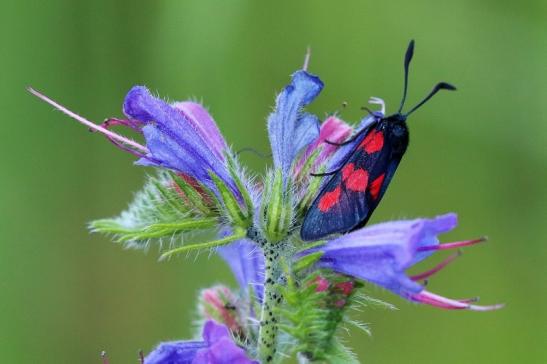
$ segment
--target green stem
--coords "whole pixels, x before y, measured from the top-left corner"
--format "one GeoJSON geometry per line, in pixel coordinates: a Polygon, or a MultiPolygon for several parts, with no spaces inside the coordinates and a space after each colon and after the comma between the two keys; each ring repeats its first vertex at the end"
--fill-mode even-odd
{"type": "Polygon", "coordinates": [[[276,352],[276,343],[278,328],[278,318],[274,309],[281,303],[282,297],[277,288],[277,281],[280,276],[279,245],[274,247],[270,244],[264,244],[263,248],[265,260],[265,270],[264,293],[260,322],[260,326],[258,342],[258,351],[259,357],[262,363],[272,363],[276,352]]]}

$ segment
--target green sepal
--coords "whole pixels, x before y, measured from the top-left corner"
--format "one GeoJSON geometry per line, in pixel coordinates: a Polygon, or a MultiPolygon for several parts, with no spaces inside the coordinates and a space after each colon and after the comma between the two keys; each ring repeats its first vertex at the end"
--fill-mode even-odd
{"type": "Polygon", "coordinates": [[[315,264],[321,257],[324,253],[325,252],[319,251],[312,253],[304,256],[297,260],[293,265],[293,270],[295,273],[299,273],[301,271],[309,268],[315,264]]]}
{"type": "Polygon", "coordinates": [[[143,241],[151,239],[155,239],[200,229],[214,228],[218,222],[216,218],[201,218],[203,219],[191,218],[193,219],[181,220],[170,223],[161,223],[153,224],[138,228],[126,228],[116,220],[112,219],[108,219],[96,220],[90,223],[90,227],[93,232],[100,232],[115,235],[117,242],[143,241]]]}
{"type": "Polygon", "coordinates": [[[271,172],[265,182],[265,188],[261,208],[261,217],[264,217],[263,225],[263,229],[269,242],[274,243],[285,239],[292,224],[293,216],[292,189],[288,186],[284,186],[281,170],[277,170],[272,174],[271,172]]]}
{"type": "Polygon", "coordinates": [[[239,167],[235,158],[229,153],[225,153],[226,158],[227,162],[228,170],[238,189],[242,196],[246,210],[247,216],[252,216],[253,212],[253,202],[251,197],[247,188],[244,184],[241,178],[239,172],[238,174],[239,167]]]}
{"type": "Polygon", "coordinates": [[[228,186],[214,173],[210,171],[210,175],[215,185],[221,196],[224,208],[227,213],[228,217],[234,226],[238,226],[245,229],[250,226],[251,220],[247,213],[243,211],[239,202],[234,195],[228,186]]]}
{"type": "Polygon", "coordinates": [[[221,246],[226,245],[236,240],[243,239],[246,235],[246,231],[242,229],[236,229],[232,235],[219,239],[211,241],[206,242],[196,243],[185,245],[165,252],[160,256],[160,260],[164,259],[175,254],[185,253],[198,250],[205,249],[213,248],[221,246]]]}
{"type": "MultiPolygon", "coordinates": [[[[299,183],[306,179],[310,177],[309,174],[312,172],[311,169],[314,164],[319,156],[323,146],[319,146],[319,147],[315,149],[312,153],[306,160],[302,166],[299,172],[297,182],[299,183]]],[[[296,164],[292,167],[294,168],[297,164],[296,164]]]]}
{"type": "MultiPolygon", "coordinates": [[[[205,216],[208,216],[212,214],[211,208],[204,203],[204,197],[192,186],[185,181],[185,180],[175,173],[169,171],[169,174],[173,181],[179,189],[183,192],[184,196],[180,198],[187,198],[190,205],[192,206],[202,214],[205,216]]],[[[214,201],[215,195],[207,189],[200,185],[207,197],[214,201]]]]}
{"type": "MultiPolygon", "coordinates": [[[[322,177],[316,176],[311,176],[310,179],[306,194],[304,196],[299,202],[297,208],[297,214],[302,217],[307,211],[313,201],[316,197],[319,191],[322,181],[322,177]]],[[[324,173],[326,169],[324,166],[320,168],[318,173],[324,173]]]]}

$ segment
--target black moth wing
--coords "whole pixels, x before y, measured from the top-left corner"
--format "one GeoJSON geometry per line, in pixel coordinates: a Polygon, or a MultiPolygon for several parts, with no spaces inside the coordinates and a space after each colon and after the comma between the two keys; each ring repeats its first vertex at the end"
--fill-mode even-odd
{"type": "Polygon", "coordinates": [[[382,119],[375,126],[374,124],[356,139],[354,148],[340,170],[331,177],[321,190],[306,213],[301,230],[301,239],[306,240],[318,240],[331,234],[338,233],[345,233],[364,226],[379,203],[389,184],[408,145],[408,130],[404,122],[382,119]],[[349,184],[349,180],[343,178],[343,169],[351,164],[352,170],[364,170],[368,177],[364,185],[357,189],[349,184]],[[369,153],[362,145],[363,141],[379,132],[384,139],[381,148],[369,153]],[[327,204],[329,208],[325,211],[325,200],[337,201],[327,204]],[[323,209],[319,208],[322,203],[323,209]]]}

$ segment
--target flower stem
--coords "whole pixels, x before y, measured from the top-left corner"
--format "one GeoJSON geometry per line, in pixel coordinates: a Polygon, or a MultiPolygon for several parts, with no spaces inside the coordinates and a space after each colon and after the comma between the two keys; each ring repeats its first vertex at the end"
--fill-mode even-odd
{"type": "Polygon", "coordinates": [[[279,247],[268,243],[262,245],[265,259],[265,270],[264,293],[260,322],[260,326],[258,342],[258,351],[259,357],[262,363],[272,363],[276,352],[276,341],[278,329],[278,320],[275,309],[282,301],[282,296],[278,291],[277,282],[280,276],[279,247]]]}

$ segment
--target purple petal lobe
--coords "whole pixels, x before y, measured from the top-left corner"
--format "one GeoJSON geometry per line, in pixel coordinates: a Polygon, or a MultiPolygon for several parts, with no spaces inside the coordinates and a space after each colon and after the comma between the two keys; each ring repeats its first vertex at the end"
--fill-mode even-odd
{"type": "Polygon", "coordinates": [[[263,292],[264,268],[264,259],[257,245],[246,239],[242,239],[231,244],[224,246],[218,248],[218,252],[230,267],[240,287],[243,291],[248,293],[249,287],[251,287],[255,293],[259,302],[262,302],[263,292]]]}
{"type": "Polygon", "coordinates": [[[286,181],[290,168],[300,148],[311,138],[307,132],[306,134],[304,128],[297,132],[300,123],[304,120],[304,123],[311,123],[311,120],[305,121],[310,117],[306,114],[302,114],[302,108],[309,104],[319,93],[323,87],[323,83],[319,78],[304,71],[297,71],[292,76],[292,80],[277,97],[275,111],[268,117],[268,130],[274,163],[275,167],[282,169],[284,181],[286,181]]]}
{"type": "Polygon", "coordinates": [[[188,119],[196,131],[196,132],[200,134],[204,140],[209,140],[210,144],[213,148],[213,150],[219,159],[223,160],[224,156],[223,154],[227,147],[226,143],[216,124],[211,116],[205,108],[200,104],[195,102],[185,101],[183,102],[178,102],[173,104],[173,107],[181,111],[188,119]]]}
{"type": "Polygon", "coordinates": [[[190,364],[193,362],[197,352],[201,349],[206,348],[207,344],[202,341],[175,341],[171,342],[160,343],[154,350],[147,355],[144,361],[145,364],[190,364]]]}
{"type": "Polygon", "coordinates": [[[204,325],[202,334],[204,341],[179,341],[162,343],[145,358],[145,364],[228,364],[232,363],[239,364],[257,364],[259,363],[248,358],[244,349],[235,344],[229,331],[225,326],[218,324],[211,320],[207,320],[204,325]]]}
{"type": "Polygon", "coordinates": [[[298,152],[318,138],[319,134],[320,126],[320,122],[318,118],[314,115],[310,114],[303,114],[300,119],[297,125],[295,130],[294,145],[295,151],[298,152]]]}
{"type": "Polygon", "coordinates": [[[205,323],[203,331],[203,337],[208,346],[209,347],[198,350],[192,363],[195,364],[251,364],[258,364],[258,362],[249,359],[244,350],[236,345],[233,341],[229,331],[225,326],[218,324],[211,320],[210,320],[205,323]]]}

